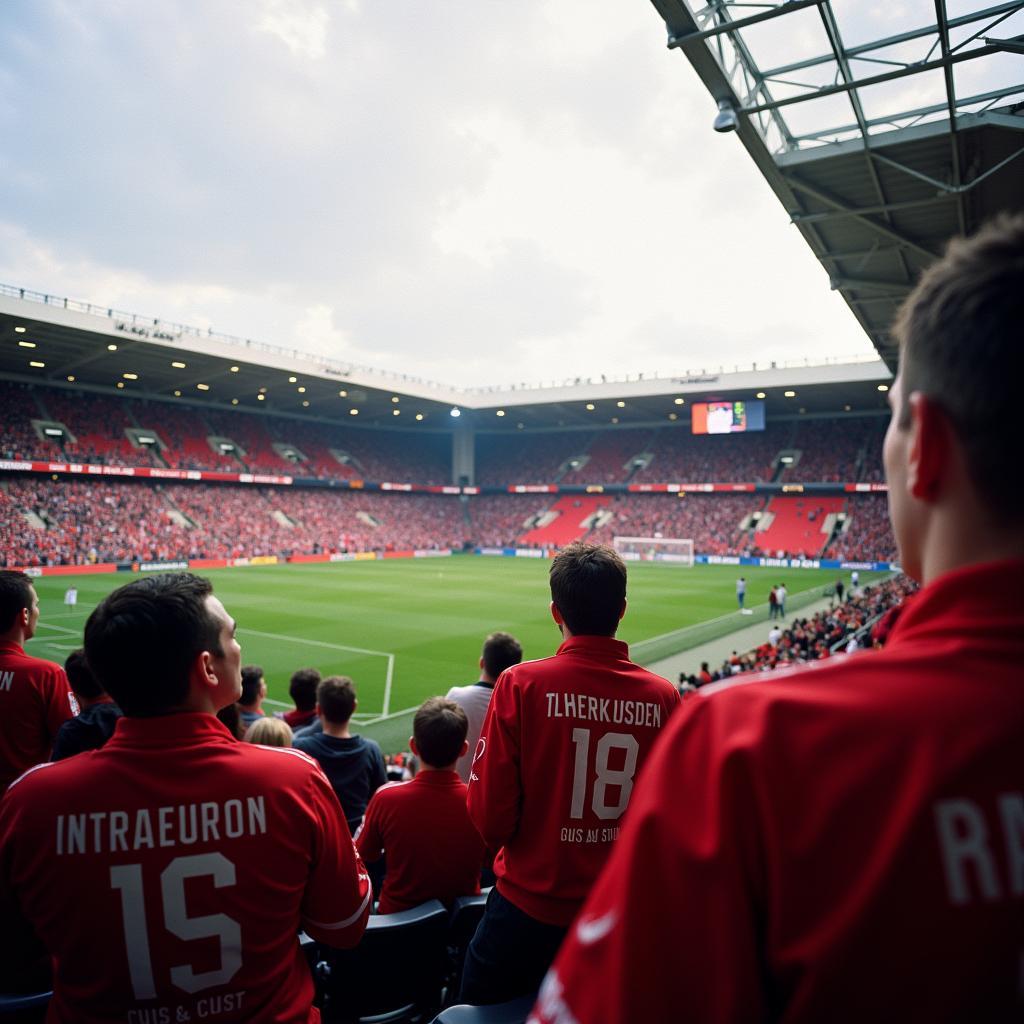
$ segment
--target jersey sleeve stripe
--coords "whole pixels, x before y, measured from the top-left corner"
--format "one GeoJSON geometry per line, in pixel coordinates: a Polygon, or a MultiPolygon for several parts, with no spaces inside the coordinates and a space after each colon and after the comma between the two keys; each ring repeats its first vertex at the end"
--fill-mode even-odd
{"type": "Polygon", "coordinates": [[[20,782],[36,771],[53,766],[56,762],[43,762],[28,769],[9,784],[7,791],[9,792],[20,782]]]}
{"type": "Polygon", "coordinates": [[[326,923],[315,921],[310,918],[306,918],[307,925],[324,930],[335,930],[347,928],[355,922],[361,916],[372,896],[372,886],[368,886],[366,895],[357,910],[349,917],[341,921],[332,923],[326,923]]]}

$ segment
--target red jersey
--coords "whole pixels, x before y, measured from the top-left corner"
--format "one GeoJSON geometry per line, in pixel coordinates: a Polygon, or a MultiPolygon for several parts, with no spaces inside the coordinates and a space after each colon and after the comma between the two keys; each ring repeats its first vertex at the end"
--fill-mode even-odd
{"type": "Polygon", "coordinates": [[[286,723],[294,730],[310,724],[316,720],[316,710],[303,711],[295,709],[285,713],[281,716],[286,723]]]}
{"type": "Polygon", "coordinates": [[[479,894],[479,881],[486,854],[482,840],[470,820],[466,807],[466,786],[455,771],[421,770],[412,781],[391,783],[379,788],[371,799],[361,828],[356,837],[357,850],[366,862],[374,862],[386,853],[386,872],[379,903],[379,913],[386,914],[404,910],[436,897],[449,906],[457,896],[479,894]]]}
{"type": "Polygon", "coordinates": [[[26,655],[19,644],[0,641],[0,794],[16,778],[29,768],[49,759],[54,739],[61,725],[77,713],[77,705],[63,668],[54,663],[26,655]]]}
{"type": "Polygon", "coordinates": [[[886,649],[832,658],[792,671],[709,687],[687,700],[659,745],[633,799],[622,837],[543,986],[532,1022],[733,1021],[1024,1020],[1024,612],[1019,600],[1024,561],[950,571],[921,591],[898,620],[886,649]]]}
{"type": "MultiPolygon", "coordinates": [[[[27,919],[54,959],[54,990],[47,1021],[83,1024],[104,1022],[251,1021],[302,1024],[320,1019],[311,1007],[314,986],[297,940],[300,927],[325,944],[351,946],[359,940],[369,914],[371,889],[332,788],[315,762],[295,750],[238,743],[213,715],[189,713],[150,719],[122,719],[104,748],[35,768],[14,782],[0,805],[0,920],[27,919]]],[[[7,930],[5,941],[19,940],[7,930]]]]}
{"type": "Polygon", "coordinates": [[[577,636],[566,640],[552,658],[518,664],[504,671],[496,683],[472,767],[468,798],[469,814],[490,850],[499,850],[494,867],[500,894],[533,918],[548,924],[564,926],[570,923],[609,854],[639,771],[660,731],[680,702],[678,692],[669,682],[628,661],[628,645],[611,637],[577,636]]]}

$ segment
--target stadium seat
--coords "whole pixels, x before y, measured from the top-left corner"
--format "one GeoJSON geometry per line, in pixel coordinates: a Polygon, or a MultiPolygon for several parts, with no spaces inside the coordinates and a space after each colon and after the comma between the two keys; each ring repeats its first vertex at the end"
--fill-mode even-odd
{"type": "Polygon", "coordinates": [[[447,942],[451,965],[451,971],[448,989],[450,993],[458,994],[467,948],[483,915],[489,888],[477,895],[460,897],[455,900],[451,913],[447,942]]]}
{"type": "Polygon", "coordinates": [[[45,1018],[47,1007],[52,995],[52,991],[42,991],[28,994],[0,994],[0,1020],[6,1024],[40,1024],[45,1018]]]}
{"type": "Polygon", "coordinates": [[[534,994],[504,1003],[485,1006],[458,1005],[449,1007],[433,1019],[432,1024],[525,1024],[536,998],[534,994]]]}
{"type": "Polygon", "coordinates": [[[351,950],[333,950],[320,945],[315,971],[324,1024],[353,1024],[358,1021],[399,1022],[422,1019],[436,1012],[441,1003],[448,965],[446,944],[450,914],[439,900],[432,900],[410,910],[388,915],[371,915],[366,931],[358,946],[351,950]]]}

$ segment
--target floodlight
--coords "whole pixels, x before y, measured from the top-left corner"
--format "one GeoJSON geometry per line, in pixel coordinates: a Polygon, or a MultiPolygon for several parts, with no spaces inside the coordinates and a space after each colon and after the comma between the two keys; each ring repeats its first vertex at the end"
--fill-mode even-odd
{"type": "Polygon", "coordinates": [[[738,127],[739,122],[737,113],[730,99],[723,99],[718,101],[718,112],[713,122],[713,128],[716,132],[723,133],[735,131],[738,127]]]}

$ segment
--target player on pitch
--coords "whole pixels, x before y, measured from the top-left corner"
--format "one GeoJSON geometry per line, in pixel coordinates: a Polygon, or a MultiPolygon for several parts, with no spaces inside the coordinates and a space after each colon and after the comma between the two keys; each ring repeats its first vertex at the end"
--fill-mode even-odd
{"type": "Polygon", "coordinates": [[[675,716],[635,792],[621,839],[543,986],[532,1022],[810,1021],[1024,1020],[1024,615],[1019,596],[1024,570],[1024,475],[1021,471],[1020,389],[1024,374],[1024,217],[1000,220],[971,239],[955,241],[909,296],[895,324],[902,365],[890,395],[892,414],[883,449],[891,518],[902,567],[924,586],[896,621],[885,648],[777,674],[704,688],[675,716]]]}

